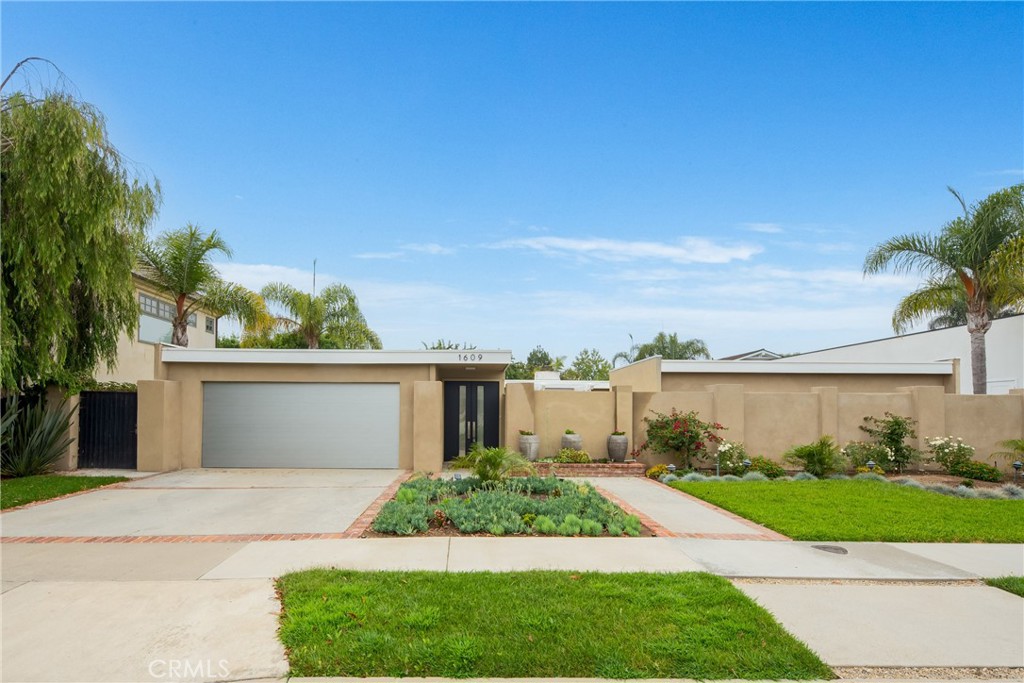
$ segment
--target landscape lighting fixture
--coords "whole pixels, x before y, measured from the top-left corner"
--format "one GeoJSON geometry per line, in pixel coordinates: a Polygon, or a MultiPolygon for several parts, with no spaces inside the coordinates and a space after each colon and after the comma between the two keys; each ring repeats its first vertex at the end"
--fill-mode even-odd
{"type": "Polygon", "coordinates": [[[745,469],[749,469],[752,463],[749,459],[743,459],[742,463],[745,469]]]}
{"type": "Polygon", "coordinates": [[[866,465],[869,470],[869,471],[873,471],[876,465],[876,464],[873,460],[869,460],[866,464],[866,465]]]}
{"type": "Polygon", "coordinates": [[[677,468],[674,464],[669,464],[667,468],[669,472],[674,474],[677,468]]]}
{"type": "Polygon", "coordinates": [[[1024,463],[1019,460],[1012,463],[1012,467],[1014,468],[1014,480],[1016,481],[1024,463]]]}

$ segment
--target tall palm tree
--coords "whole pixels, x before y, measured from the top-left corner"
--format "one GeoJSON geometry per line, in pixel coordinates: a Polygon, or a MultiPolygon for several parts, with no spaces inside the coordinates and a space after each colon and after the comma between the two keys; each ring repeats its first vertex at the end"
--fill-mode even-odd
{"type": "Polygon", "coordinates": [[[938,235],[916,233],[896,236],[874,247],[867,255],[863,268],[866,275],[884,271],[891,266],[895,273],[918,272],[926,277],[924,284],[899,302],[892,318],[893,329],[901,334],[914,322],[930,314],[947,310],[961,299],[966,300],[968,332],[971,340],[971,365],[974,394],[987,394],[987,377],[985,335],[991,326],[991,311],[1009,305],[1020,305],[1024,300],[1024,266],[1002,256],[1019,243],[1024,219],[1024,183],[996,192],[970,208],[954,188],[948,188],[961,205],[964,215],[946,223],[938,235]]]}
{"type": "Polygon", "coordinates": [[[248,327],[255,329],[269,324],[269,317],[263,299],[257,294],[239,285],[222,280],[210,259],[211,254],[220,253],[230,257],[231,249],[215,230],[205,236],[199,226],[188,224],[183,228],[165,232],[154,240],[145,242],[139,249],[138,269],[143,276],[175,302],[175,313],[172,323],[172,344],[188,347],[188,320],[193,312],[202,309],[220,316],[229,316],[237,318],[248,327]]]}
{"type": "MultiPolygon", "coordinates": [[[[952,305],[942,311],[928,322],[928,330],[934,330],[965,325],[967,324],[967,304],[962,287],[956,290],[960,296],[952,305]]],[[[993,320],[1013,315],[1016,310],[1011,306],[1005,306],[999,309],[989,311],[989,315],[993,320]]]]}
{"type": "Polygon", "coordinates": [[[318,349],[325,337],[340,348],[363,348],[382,349],[380,338],[369,327],[359,308],[356,296],[347,286],[340,284],[328,286],[318,294],[303,292],[287,283],[269,283],[261,292],[263,297],[284,307],[289,315],[276,317],[275,322],[280,328],[301,333],[308,349],[318,349]]]}

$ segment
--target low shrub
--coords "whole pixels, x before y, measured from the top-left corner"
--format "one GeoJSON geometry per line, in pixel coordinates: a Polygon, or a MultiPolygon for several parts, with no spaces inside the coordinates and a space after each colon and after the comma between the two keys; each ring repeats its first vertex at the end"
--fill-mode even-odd
{"type": "Polygon", "coordinates": [[[681,477],[680,479],[685,482],[691,482],[704,481],[708,479],[708,477],[700,473],[696,472],[690,472],[681,477]]]}
{"type": "Polygon", "coordinates": [[[647,428],[647,440],[640,449],[649,449],[659,453],[676,453],[680,458],[682,467],[687,470],[694,465],[692,461],[707,458],[710,447],[723,441],[717,432],[726,428],[720,424],[701,420],[697,412],[691,411],[684,414],[673,408],[669,414],[654,412],[653,416],[643,418],[647,428]]]}
{"type": "Polygon", "coordinates": [[[1004,499],[1007,497],[998,489],[967,489],[976,492],[976,497],[981,499],[996,500],[1004,499]]]}
{"type": "Polygon", "coordinates": [[[1002,472],[994,467],[974,460],[956,465],[949,473],[955,476],[965,477],[977,480],[991,482],[1000,482],[1003,477],[1002,472]]]}
{"type": "Polygon", "coordinates": [[[856,467],[855,471],[858,475],[861,474],[870,474],[883,475],[885,474],[885,470],[877,465],[869,468],[865,465],[856,467]]]}
{"type": "Polygon", "coordinates": [[[792,478],[786,478],[784,479],[795,481],[815,481],[819,479],[812,473],[805,471],[796,473],[792,478]]]}
{"type": "Polygon", "coordinates": [[[963,442],[961,438],[951,437],[936,437],[927,440],[929,451],[932,455],[931,459],[939,465],[944,472],[952,473],[973,460],[975,449],[971,446],[963,442]]]}
{"type": "MultiPolygon", "coordinates": [[[[884,444],[856,441],[848,443],[841,451],[841,455],[845,458],[849,466],[860,472],[862,467],[867,472],[867,462],[875,462],[877,468],[880,463],[891,462],[893,452],[884,444]]],[[[883,468],[879,467],[883,472],[883,468]]]]}
{"type": "Polygon", "coordinates": [[[1001,487],[1005,497],[1009,499],[1024,499],[1024,489],[1014,484],[1007,484],[1001,487]]]}
{"type": "Polygon", "coordinates": [[[748,471],[755,472],[759,472],[770,479],[775,479],[779,477],[785,476],[785,471],[782,466],[775,462],[770,460],[763,456],[755,456],[751,461],[751,465],[748,471]]]}
{"type": "MultiPolygon", "coordinates": [[[[856,474],[852,479],[858,480],[887,481],[884,474],[874,471],[867,471],[856,474]]],[[[876,467],[875,470],[880,469],[876,467]]]]}
{"type": "Polygon", "coordinates": [[[793,447],[782,456],[787,462],[802,467],[805,472],[818,477],[826,476],[841,469],[842,458],[838,449],[831,436],[825,435],[816,442],[793,447]]]}
{"type": "Polygon", "coordinates": [[[646,470],[646,476],[653,479],[660,480],[660,478],[669,473],[668,467],[663,464],[657,464],[646,470]]]}
{"type": "Polygon", "coordinates": [[[562,448],[559,452],[558,456],[554,459],[554,462],[559,463],[590,463],[591,459],[589,455],[584,449],[562,448]]]}
{"type": "Polygon", "coordinates": [[[715,457],[717,463],[718,471],[722,474],[742,475],[746,470],[743,464],[743,460],[750,460],[743,444],[739,442],[735,442],[723,441],[718,447],[715,457]]]}
{"type": "Polygon", "coordinates": [[[410,535],[425,532],[429,529],[430,510],[425,502],[401,502],[395,500],[385,503],[373,521],[371,529],[379,533],[386,533],[400,535],[410,535]]]}
{"type": "Polygon", "coordinates": [[[766,475],[760,472],[754,471],[748,471],[741,477],[743,481],[767,481],[770,479],[766,475]]]}

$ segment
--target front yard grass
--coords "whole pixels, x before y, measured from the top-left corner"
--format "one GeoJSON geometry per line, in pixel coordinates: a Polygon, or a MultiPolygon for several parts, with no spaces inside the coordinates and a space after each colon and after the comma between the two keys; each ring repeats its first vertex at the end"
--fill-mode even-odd
{"type": "Polygon", "coordinates": [[[1024,500],[962,499],[877,481],[849,480],[824,480],[819,481],[765,482],[671,482],[671,486],[798,540],[823,541],[957,542],[1024,543],[1024,500]]]}
{"type": "Polygon", "coordinates": [[[1024,577],[1018,576],[1005,576],[986,580],[987,584],[1017,595],[1024,598],[1024,577]]]}
{"type": "Polygon", "coordinates": [[[67,476],[50,474],[0,480],[0,509],[6,509],[23,505],[33,502],[55,498],[71,493],[90,489],[114,483],[129,480],[123,477],[67,476]]]}
{"type": "Polygon", "coordinates": [[[288,574],[277,581],[283,604],[280,636],[289,653],[291,676],[422,677],[570,677],[736,679],[832,679],[833,673],[809,649],[790,635],[766,612],[724,579],[703,573],[667,574],[612,574],[541,571],[513,573],[362,572],[320,569],[288,574]]]}

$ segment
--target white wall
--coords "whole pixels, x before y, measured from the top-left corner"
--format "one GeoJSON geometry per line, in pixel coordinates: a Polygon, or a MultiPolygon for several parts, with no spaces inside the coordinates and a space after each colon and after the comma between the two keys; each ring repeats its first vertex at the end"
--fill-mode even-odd
{"type": "MultiPolygon", "coordinates": [[[[970,359],[970,338],[965,325],[941,330],[922,332],[817,351],[787,358],[788,361],[904,362],[918,362],[960,359],[960,393],[973,393],[972,373],[970,359]]],[[[1011,388],[1024,388],[1024,314],[994,321],[986,337],[988,394],[1007,394],[1011,388]]]]}

